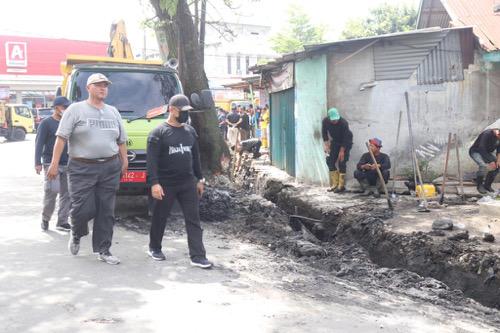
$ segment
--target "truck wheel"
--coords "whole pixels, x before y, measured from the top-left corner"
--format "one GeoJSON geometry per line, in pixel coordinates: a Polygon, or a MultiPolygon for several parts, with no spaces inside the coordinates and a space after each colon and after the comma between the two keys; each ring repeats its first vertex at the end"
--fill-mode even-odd
{"type": "Polygon", "coordinates": [[[14,128],[11,135],[11,140],[16,141],[21,141],[25,140],[26,134],[24,130],[19,128],[14,128]]]}

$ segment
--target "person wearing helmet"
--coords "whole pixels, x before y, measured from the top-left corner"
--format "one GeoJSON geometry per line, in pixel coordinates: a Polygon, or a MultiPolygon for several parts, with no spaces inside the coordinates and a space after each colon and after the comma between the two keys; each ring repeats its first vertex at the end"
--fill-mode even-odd
{"type": "Polygon", "coordinates": [[[335,108],[330,108],[327,113],[327,117],[324,118],[322,122],[322,136],[324,143],[324,151],[327,155],[326,162],[329,169],[329,173],[330,187],[328,191],[336,193],[341,193],[345,191],[345,176],[347,167],[347,163],[349,159],[349,154],[352,147],[353,136],[348,123],[345,119],[341,117],[339,111],[335,108]]]}

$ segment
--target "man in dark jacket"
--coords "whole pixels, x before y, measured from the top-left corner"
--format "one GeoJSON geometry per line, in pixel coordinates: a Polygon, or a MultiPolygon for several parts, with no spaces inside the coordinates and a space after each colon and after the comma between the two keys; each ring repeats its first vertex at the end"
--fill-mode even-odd
{"type": "Polygon", "coordinates": [[[482,132],[475,141],[469,150],[469,154],[479,167],[476,180],[477,182],[477,190],[482,194],[486,194],[489,192],[495,192],[491,186],[500,169],[500,129],[489,129],[482,132]],[[492,155],[496,150],[496,156],[492,155]]]}
{"type": "MultiPolygon", "coordinates": [[[[382,185],[377,174],[376,167],[369,152],[362,155],[357,165],[357,169],[354,173],[354,176],[358,181],[364,191],[363,195],[367,196],[373,193],[376,198],[380,197],[380,192],[382,189],[382,185]]],[[[391,165],[389,156],[381,152],[382,145],[382,141],[377,138],[369,139],[369,145],[370,149],[374,155],[379,168],[383,176],[385,184],[387,183],[390,175],[389,169],[391,168],[391,165]]]]}
{"type": "Polygon", "coordinates": [[[202,175],[197,134],[193,127],[186,124],[188,117],[188,111],[192,109],[186,96],[180,94],[172,97],[169,102],[169,114],[167,120],[152,131],[148,137],[147,154],[147,168],[149,180],[151,184],[151,194],[155,200],[153,209],[152,222],[150,232],[149,255],[155,260],[166,260],[162,250],[162,240],[168,216],[176,200],[178,201],[184,215],[191,265],[203,268],[210,268],[213,264],[206,259],[206,254],[202,239],[203,230],[200,225],[199,206],[199,199],[204,191],[204,180],[202,175]]]}
{"type": "Polygon", "coordinates": [[[328,110],[327,115],[322,122],[322,135],[324,143],[324,150],[327,155],[326,162],[329,168],[330,188],[328,191],[337,193],[345,192],[345,183],[346,165],[349,159],[349,154],[352,147],[353,139],[352,131],[350,131],[348,122],[343,118],[340,115],[336,108],[332,108],[328,110]]]}
{"type": "Polygon", "coordinates": [[[57,196],[59,196],[58,218],[56,226],[56,229],[62,231],[70,231],[71,228],[68,222],[70,206],[70,199],[68,190],[67,167],[68,157],[67,146],[65,146],[59,162],[58,178],[49,181],[46,174],[49,166],[52,160],[53,149],[56,139],[56,132],[60,122],[63,113],[70,104],[69,100],[63,96],[55,97],[53,104],[53,112],[52,116],[45,119],[41,122],[38,128],[35,143],[35,169],[38,175],[44,170],[45,177],[42,219],[41,227],[43,231],[47,231],[49,226],[49,222],[55,209],[57,196]]]}

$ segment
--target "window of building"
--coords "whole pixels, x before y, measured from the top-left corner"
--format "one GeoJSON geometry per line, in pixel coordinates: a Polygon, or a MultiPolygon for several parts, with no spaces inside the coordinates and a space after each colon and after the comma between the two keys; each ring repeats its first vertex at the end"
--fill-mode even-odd
{"type": "Polygon", "coordinates": [[[250,62],[250,58],[251,57],[247,56],[245,58],[245,73],[248,74],[249,72],[250,62]]]}
{"type": "Polygon", "coordinates": [[[241,75],[241,56],[238,54],[236,58],[236,71],[237,75],[241,75]]]}
{"type": "Polygon", "coordinates": [[[231,55],[227,55],[227,72],[228,74],[232,74],[232,66],[231,55]]]}

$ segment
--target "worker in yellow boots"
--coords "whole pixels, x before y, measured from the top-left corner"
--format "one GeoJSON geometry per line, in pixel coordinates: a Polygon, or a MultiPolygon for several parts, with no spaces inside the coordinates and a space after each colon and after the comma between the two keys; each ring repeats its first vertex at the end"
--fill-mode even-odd
{"type": "Polygon", "coordinates": [[[329,169],[330,187],[327,191],[337,193],[341,193],[345,191],[345,182],[346,166],[349,159],[349,154],[352,147],[353,136],[351,131],[350,131],[348,122],[340,116],[339,111],[335,108],[330,108],[327,113],[327,117],[324,118],[322,122],[322,135],[324,143],[324,149],[326,156],[326,162],[329,169]]]}

